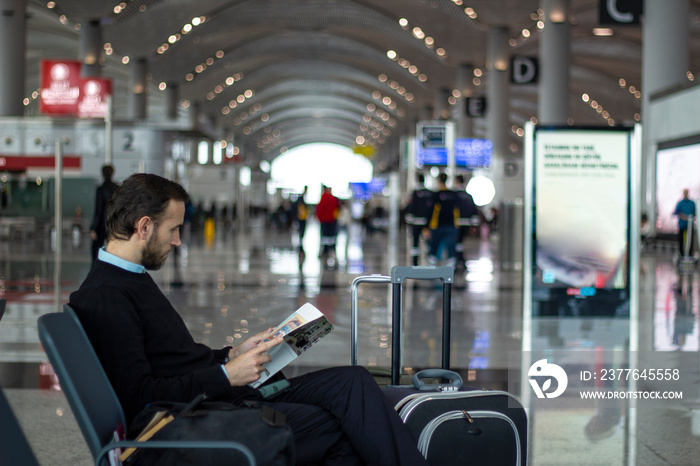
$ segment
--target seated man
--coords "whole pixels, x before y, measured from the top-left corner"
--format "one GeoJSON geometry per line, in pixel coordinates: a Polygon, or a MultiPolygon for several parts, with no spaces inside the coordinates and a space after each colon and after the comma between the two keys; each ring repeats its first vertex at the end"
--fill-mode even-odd
{"type": "Polygon", "coordinates": [[[183,223],[188,194],[180,185],[158,176],[149,174],[134,174],[124,181],[111,198],[107,211],[107,242],[79,290],[70,295],[70,304],[78,316],[124,409],[128,424],[147,404],[156,401],[188,402],[201,393],[206,393],[210,400],[225,401],[240,405],[246,403],[268,404],[285,414],[294,435],[297,464],[319,464],[426,465],[410,434],[367,371],[360,367],[331,368],[290,379],[290,388],[272,400],[264,400],[248,384],[258,379],[265,363],[271,359],[266,352],[282,342],[280,337],[259,345],[270,333],[271,329],[250,338],[237,347],[216,350],[195,342],[182,319],[146,271],[160,269],[173,247],[180,246],[179,230],[183,223]]]}

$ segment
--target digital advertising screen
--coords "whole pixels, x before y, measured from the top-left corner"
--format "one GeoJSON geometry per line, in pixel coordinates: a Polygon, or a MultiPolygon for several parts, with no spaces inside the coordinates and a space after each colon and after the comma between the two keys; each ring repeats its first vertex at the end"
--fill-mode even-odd
{"type": "Polygon", "coordinates": [[[631,216],[631,178],[630,174],[631,128],[542,128],[534,129],[532,164],[531,249],[531,265],[532,307],[533,315],[568,315],[577,316],[624,315],[629,313],[629,251],[631,216]]]}
{"type": "Polygon", "coordinates": [[[665,233],[674,234],[678,232],[678,217],[673,214],[677,204],[683,196],[683,189],[688,189],[690,200],[697,200],[700,196],[700,136],[697,136],[659,144],[656,156],[656,227],[657,233],[665,233]]]}

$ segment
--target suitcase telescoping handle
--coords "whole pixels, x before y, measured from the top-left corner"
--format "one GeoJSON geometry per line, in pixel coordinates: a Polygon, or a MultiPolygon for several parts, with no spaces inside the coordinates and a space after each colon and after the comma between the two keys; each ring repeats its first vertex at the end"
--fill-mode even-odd
{"type": "Polygon", "coordinates": [[[418,372],[412,376],[412,381],[414,386],[417,390],[426,391],[457,391],[462,386],[463,381],[460,375],[453,371],[441,369],[427,369],[418,372]],[[438,378],[448,380],[449,384],[427,384],[422,380],[430,378],[438,378]]]}
{"type": "Polygon", "coordinates": [[[450,343],[451,309],[451,288],[454,277],[454,271],[451,267],[421,266],[394,266],[391,271],[391,276],[376,274],[358,277],[353,280],[351,288],[351,365],[357,365],[358,291],[359,284],[364,282],[392,284],[392,384],[398,384],[401,367],[401,331],[402,327],[401,310],[401,292],[404,281],[408,279],[423,280],[441,280],[443,284],[443,322],[442,369],[449,369],[450,359],[449,347],[450,343]]]}
{"type": "Polygon", "coordinates": [[[383,283],[387,284],[391,283],[391,277],[379,274],[374,274],[366,276],[361,276],[354,279],[351,286],[351,365],[357,365],[357,359],[358,343],[357,339],[358,319],[357,315],[358,303],[358,290],[359,284],[364,282],[379,283],[383,283]]]}
{"type": "Polygon", "coordinates": [[[454,268],[446,266],[394,266],[391,270],[392,298],[392,356],[391,379],[392,386],[398,384],[401,370],[401,341],[402,317],[401,313],[402,293],[402,285],[406,279],[429,280],[441,280],[443,285],[443,318],[442,341],[442,369],[450,369],[451,289],[454,278],[454,268]]]}

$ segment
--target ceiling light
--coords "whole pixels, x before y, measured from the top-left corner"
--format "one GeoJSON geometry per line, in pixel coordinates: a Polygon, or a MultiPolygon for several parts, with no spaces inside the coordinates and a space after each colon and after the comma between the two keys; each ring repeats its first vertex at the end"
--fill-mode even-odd
{"type": "Polygon", "coordinates": [[[610,28],[594,28],[593,30],[593,34],[597,36],[612,36],[614,31],[610,28]]]}

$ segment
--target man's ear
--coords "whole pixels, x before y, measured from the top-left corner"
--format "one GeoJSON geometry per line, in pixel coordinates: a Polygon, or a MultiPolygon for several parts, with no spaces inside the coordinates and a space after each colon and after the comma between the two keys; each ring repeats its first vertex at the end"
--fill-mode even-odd
{"type": "Polygon", "coordinates": [[[153,230],[154,226],[154,222],[152,220],[149,216],[144,216],[139,219],[136,224],[136,229],[135,233],[139,239],[143,240],[147,240],[149,236],[153,230]]]}

